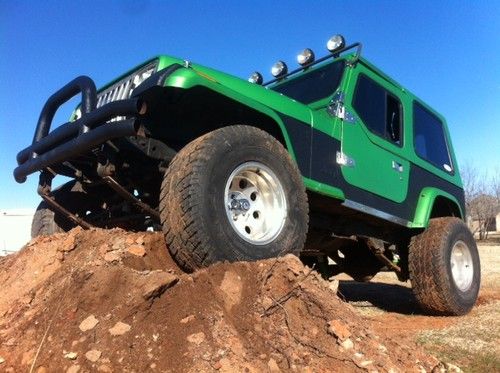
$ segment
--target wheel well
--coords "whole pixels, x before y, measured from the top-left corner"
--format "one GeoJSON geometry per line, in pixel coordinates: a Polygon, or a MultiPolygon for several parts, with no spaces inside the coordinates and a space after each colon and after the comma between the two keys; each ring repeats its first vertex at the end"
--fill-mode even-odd
{"type": "Polygon", "coordinates": [[[259,111],[237,101],[202,86],[197,86],[188,90],[172,87],[158,88],[145,94],[150,110],[144,123],[152,137],[160,140],[177,152],[188,143],[206,133],[220,128],[238,124],[254,126],[267,132],[278,140],[283,146],[287,147],[284,136],[278,124],[274,119],[259,111]]]}
{"type": "Polygon", "coordinates": [[[434,202],[430,217],[431,218],[451,216],[462,218],[459,207],[454,202],[447,198],[441,196],[437,196],[434,202]]]}

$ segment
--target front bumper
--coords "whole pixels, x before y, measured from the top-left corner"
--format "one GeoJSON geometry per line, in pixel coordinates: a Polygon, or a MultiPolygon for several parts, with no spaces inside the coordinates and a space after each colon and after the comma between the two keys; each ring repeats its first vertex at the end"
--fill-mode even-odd
{"type": "Polygon", "coordinates": [[[96,109],[97,93],[95,84],[89,77],[81,76],[73,80],[50,97],[43,108],[36,129],[32,144],[18,153],[17,158],[18,167],[14,168],[14,177],[17,182],[23,183],[29,174],[66,161],[73,157],[87,153],[107,141],[119,138],[139,135],[143,133],[140,121],[145,116],[147,109],[146,103],[138,97],[148,89],[154,86],[162,85],[167,77],[181,66],[172,64],[171,66],[155,73],[133,90],[132,98],[118,101],[112,101],[96,109]],[[50,128],[55,114],[60,106],[79,93],[83,96],[81,106],[82,116],[77,120],[63,124],[50,132],[50,128]],[[126,117],[127,119],[109,122],[116,117],[126,117]]]}

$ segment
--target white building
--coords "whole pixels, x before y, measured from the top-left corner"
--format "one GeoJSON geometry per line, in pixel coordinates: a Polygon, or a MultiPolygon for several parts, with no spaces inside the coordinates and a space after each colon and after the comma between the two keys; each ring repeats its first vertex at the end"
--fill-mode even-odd
{"type": "Polygon", "coordinates": [[[7,210],[0,210],[0,256],[9,254],[18,250],[24,246],[31,238],[31,224],[35,209],[9,209],[7,210]]]}

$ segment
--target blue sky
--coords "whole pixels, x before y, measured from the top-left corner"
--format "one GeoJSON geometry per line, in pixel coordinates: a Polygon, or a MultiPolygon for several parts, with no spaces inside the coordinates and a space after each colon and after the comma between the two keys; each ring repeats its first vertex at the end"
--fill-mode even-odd
{"type": "MultiPolygon", "coordinates": [[[[459,162],[470,162],[492,174],[496,166],[500,170],[500,1],[251,1],[83,1],[44,1],[0,0],[0,208],[35,207],[39,200],[36,193],[37,175],[31,175],[25,184],[16,184],[12,176],[16,153],[30,143],[40,110],[50,94],[81,73],[92,77],[99,86],[154,55],[168,54],[192,60],[245,78],[256,69],[262,71],[268,78],[270,66],[279,58],[294,66],[296,54],[305,47],[312,47],[318,56],[325,53],[325,42],[332,34],[342,33],[349,42],[359,41],[364,44],[363,55],[443,114],[448,121],[459,162]]],[[[60,123],[66,119],[74,102],[61,109],[57,116],[60,123]]]]}

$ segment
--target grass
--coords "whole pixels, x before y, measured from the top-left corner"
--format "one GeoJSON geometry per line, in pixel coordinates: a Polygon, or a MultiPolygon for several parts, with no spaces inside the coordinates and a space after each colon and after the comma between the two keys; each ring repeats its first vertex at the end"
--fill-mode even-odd
{"type": "Polygon", "coordinates": [[[496,301],[477,308],[473,315],[459,319],[456,325],[440,330],[426,330],[419,333],[417,340],[426,350],[445,362],[450,362],[461,367],[464,372],[500,372],[500,301],[496,301]]]}

